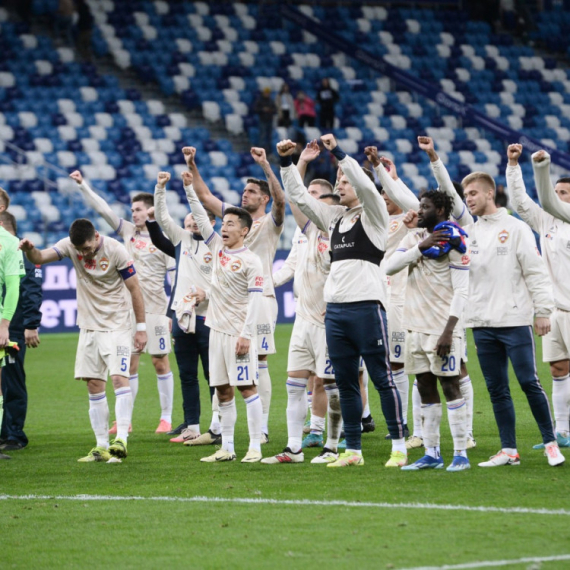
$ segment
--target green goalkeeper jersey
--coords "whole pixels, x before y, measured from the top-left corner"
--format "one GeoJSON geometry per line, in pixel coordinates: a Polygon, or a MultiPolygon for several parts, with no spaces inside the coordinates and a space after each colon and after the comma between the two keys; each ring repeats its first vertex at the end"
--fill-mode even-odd
{"type": "MultiPolygon", "coordinates": [[[[25,275],[25,271],[22,251],[18,249],[19,239],[14,236],[0,226],[0,286],[4,287],[7,281],[12,277],[16,277],[20,278],[25,275]]],[[[0,319],[2,319],[4,314],[4,296],[0,295],[0,319]]],[[[11,317],[12,317],[16,307],[10,307],[11,317]]]]}

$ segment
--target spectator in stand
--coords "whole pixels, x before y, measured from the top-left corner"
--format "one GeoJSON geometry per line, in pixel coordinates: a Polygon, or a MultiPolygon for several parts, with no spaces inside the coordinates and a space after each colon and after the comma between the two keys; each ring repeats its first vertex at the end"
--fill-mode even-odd
{"type": "Polygon", "coordinates": [[[504,184],[498,184],[496,188],[495,204],[498,208],[503,207],[508,209],[509,198],[505,191],[504,184]]]}
{"type": "Polygon", "coordinates": [[[76,26],[76,42],[79,55],[85,60],[90,61],[93,59],[93,55],[91,47],[91,42],[94,19],[86,0],[74,0],[78,18],[76,26]]]}
{"type": "Polygon", "coordinates": [[[335,105],[339,98],[338,92],[331,87],[330,82],[328,78],[323,78],[322,83],[317,95],[317,100],[320,106],[320,128],[327,131],[334,128],[335,110],[335,105]]]}
{"type": "Polygon", "coordinates": [[[283,83],[281,88],[276,98],[276,102],[278,117],[278,126],[289,128],[295,118],[295,107],[293,98],[290,92],[289,84],[283,83]]]}
{"type": "Polygon", "coordinates": [[[316,116],[315,101],[308,96],[303,91],[299,91],[294,101],[296,114],[297,114],[299,127],[304,127],[305,125],[311,126],[315,126],[316,116]]]}
{"type": "Polygon", "coordinates": [[[259,146],[265,149],[269,152],[272,147],[272,140],[274,115],[276,114],[276,107],[274,102],[271,97],[271,90],[269,87],[265,87],[260,95],[255,102],[254,109],[259,118],[259,146]]]}

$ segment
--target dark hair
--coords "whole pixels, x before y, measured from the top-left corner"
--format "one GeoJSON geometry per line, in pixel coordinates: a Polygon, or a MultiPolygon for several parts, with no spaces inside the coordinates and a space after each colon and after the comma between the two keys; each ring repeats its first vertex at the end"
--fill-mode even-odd
{"type": "Polygon", "coordinates": [[[464,196],[464,192],[463,187],[460,183],[456,181],[452,181],[452,183],[457,193],[462,201],[464,201],[465,197],[464,196]]]}
{"type": "Polygon", "coordinates": [[[362,167],[362,169],[364,172],[373,183],[375,183],[374,175],[373,174],[369,169],[362,167]]]}
{"type": "Polygon", "coordinates": [[[137,194],[131,199],[131,203],[132,203],[140,201],[144,202],[148,207],[150,207],[154,206],[154,195],[149,193],[145,193],[143,192],[138,194],[137,194]]]}
{"type": "Polygon", "coordinates": [[[421,199],[427,198],[432,202],[436,209],[444,209],[444,216],[447,221],[450,216],[453,206],[453,199],[445,193],[440,191],[434,190],[429,190],[421,194],[421,199]]]}
{"type": "Polygon", "coordinates": [[[215,221],[216,219],[216,217],[214,213],[207,209],[205,209],[209,219],[211,220],[209,221],[215,221]]]}
{"type": "Polygon", "coordinates": [[[0,213],[0,221],[6,230],[9,231],[7,227],[8,225],[13,231],[14,235],[18,234],[17,233],[17,223],[16,219],[13,214],[5,210],[0,213]]]}
{"type": "Polygon", "coordinates": [[[334,191],[333,190],[333,186],[328,180],[324,179],[313,179],[309,184],[309,186],[314,185],[319,185],[325,188],[330,192],[334,191]]]}
{"type": "Polygon", "coordinates": [[[570,177],[566,176],[561,178],[556,181],[556,184],[561,183],[570,184],[570,177]]]}
{"type": "Polygon", "coordinates": [[[248,178],[246,182],[246,184],[252,183],[258,185],[260,188],[261,192],[271,198],[271,196],[268,183],[264,180],[253,178],[248,178]]]}
{"type": "Polygon", "coordinates": [[[72,243],[75,247],[83,246],[86,242],[94,238],[96,231],[94,226],[90,220],[83,218],[74,221],[71,225],[69,231],[69,236],[72,243]]]}
{"type": "Polygon", "coordinates": [[[332,199],[335,204],[340,204],[340,197],[338,194],[330,193],[329,193],[321,195],[318,199],[321,200],[328,199],[332,199]]]}
{"type": "Polygon", "coordinates": [[[252,218],[248,211],[240,207],[229,207],[224,210],[224,218],[228,214],[232,214],[237,216],[240,221],[241,227],[248,227],[248,233],[251,229],[253,222],[252,218]]]}

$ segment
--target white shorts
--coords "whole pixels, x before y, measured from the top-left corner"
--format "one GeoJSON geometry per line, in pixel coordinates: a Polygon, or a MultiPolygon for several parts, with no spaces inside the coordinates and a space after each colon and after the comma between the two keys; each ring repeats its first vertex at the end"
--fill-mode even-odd
{"type": "Polygon", "coordinates": [[[210,386],[217,386],[230,385],[235,387],[258,385],[258,365],[257,344],[254,338],[250,344],[250,349],[249,353],[238,357],[235,350],[238,337],[215,331],[211,329],[210,332],[209,349],[210,375],[210,386]]]}
{"type": "MultiPolygon", "coordinates": [[[[169,318],[165,315],[160,314],[146,313],[145,319],[147,330],[147,344],[143,352],[155,356],[168,355],[171,351],[171,339],[169,318]]],[[[134,349],[134,337],[136,330],[136,322],[134,312],[131,312],[132,320],[132,333],[131,350],[133,354],[141,354],[134,349]]]]}
{"type": "Polygon", "coordinates": [[[464,363],[468,363],[468,358],[467,337],[467,331],[464,327],[463,332],[463,346],[464,348],[463,353],[462,360],[464,363]]]}
{"type": "Polygon", "coordinates": [[[297,315],[294,324],[289,347],[287,370],[292,371],[308,370],[320,377],[329,379],[334,378],[334,371],[329,357],[326,342],[326,333],[324,327],[320,327],[308,321],[297,315]]]}
{"type": "Polygon", "coordinates": [[[390,362],[403,364],[405,360],[405,346],[406,332],[402,324],[403,310],[403,305],[399,303],[390,303],[388,307],[387,319],[390,355],[390,362]]]}
{"type": "Polygon", "coordinates": [[[98,379],[106,381],[108,375],[129,377],[129,372],[131,352],[131,330],[109,331],[95,331],[80,329],[75,366],[75,379],[98,379]]]}
{"type": "Polygon", "coordinates": [[[257,325],[257,349],[259,355],[273,354],[276,352],[274,336],[277,318],[278,306],[276,298],[272,297],[263,296],[261,305],[258,316],[257,325]]]}
{"type": "Polygon", "coordinates": [[[451,350],[449,354],[443,358],[438,356],[436,352],[436,348],[440,335],[433,335],[410,331],[408,331],[405,347],[405,369],[407,374],[418,374],[427,372],[431,372],[438,377],[449,377],[458,376],[460,372],[460,365],[461,359],[464,353],[464,339],[460,336],[453,336],[451,350]]]}
{"type": "Polygon", "coordinates": [[[546,335],[542,337],[543,355],[543,362],[553,362],[570,359],[570,312],[564,311],[556,308],[550,316],[551,326],[551,331],[546,335]]]}

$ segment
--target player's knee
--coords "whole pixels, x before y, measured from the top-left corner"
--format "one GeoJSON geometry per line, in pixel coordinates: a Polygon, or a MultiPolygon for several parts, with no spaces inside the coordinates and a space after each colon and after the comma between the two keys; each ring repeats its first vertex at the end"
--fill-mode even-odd
{"type": "Polygon", "coordinates": [[[452,378],[441,379],[442,390],[443,390],[446,401],[451,401],[462,398],[459,382],[459,377],[454,377],[452,378]]]}
{"type": "Polygon", "coordinates": [[[156,356],[152,356],[153,363],[156,373],[160,375],[162,374],[166,374],[170,372],[170,368],[169,361],[167,355],[160,355],[156,356]]]}
{"type": "Polygon", "coordinates": [[[555,378],[560,378],[568,375],[570,371],[570,360],[559,360],[561,361],[550,362],[550,369],[551,375],[555,378]]]}

